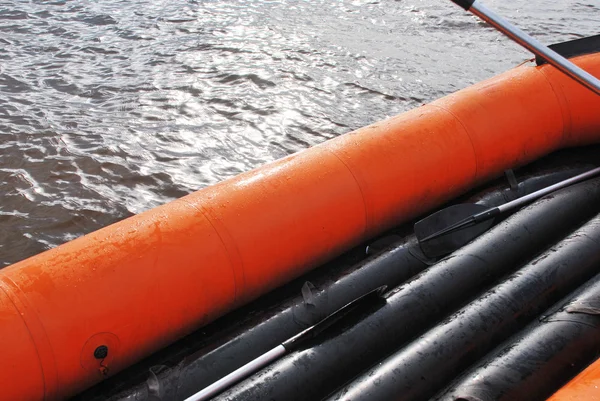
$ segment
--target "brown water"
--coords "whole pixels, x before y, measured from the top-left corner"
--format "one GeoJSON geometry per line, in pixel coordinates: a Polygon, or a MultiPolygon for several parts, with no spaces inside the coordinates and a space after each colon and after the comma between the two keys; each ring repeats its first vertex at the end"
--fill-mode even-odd
{"type": "MultiPolygon", "coordinates": [[[[88,2],[82,1],[0,1],[0,268],[129,216],[348,131],[405,111],[501,72],[527,59],[531,55],[446,0],[356,1],[168,1],[144,0],[88,2]]],[[[487,4],[545,43],[564,41],[600,32],[600,1],[486,0],[487,4]]]]}

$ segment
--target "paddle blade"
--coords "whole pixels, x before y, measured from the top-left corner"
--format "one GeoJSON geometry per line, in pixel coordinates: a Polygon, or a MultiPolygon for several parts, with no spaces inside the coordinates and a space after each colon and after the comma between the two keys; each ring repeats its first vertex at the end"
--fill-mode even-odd
{"type": "Polygon", "coordinates": [[[424,254],[430,258],[436,258],[449,254],[465,245],[489,229],[493,224],[493,219],[487,220],[478,224],[457,230],[433,239],[423,241],[421,240],[464,219],[479,213],[486,211],[490,208],[479,204],[464,203],[450,206],[439,211],[417,222],[414,226],[414,230],[420,246],[424,254]]]}

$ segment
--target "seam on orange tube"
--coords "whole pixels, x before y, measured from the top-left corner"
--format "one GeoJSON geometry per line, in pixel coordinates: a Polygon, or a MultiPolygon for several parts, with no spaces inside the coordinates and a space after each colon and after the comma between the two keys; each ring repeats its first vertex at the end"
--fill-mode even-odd
{"type": "Polygon", "coordinates": [[[27,301],[26,297],[14,281],[2,273],[0,279],[0,288],[6,295],[13,305],[23,321],[26,327],[37,354],[43,377],[44,393],[44,400],[51,400],[55,399],[58,388],[58,372],[55,361],[53,350],[44,327],[38,316],[27,301]]]}
{"type": "Polygon", "coordinates": [[[561,143],[563,146],[572,133],[572,129],[571,112],[569,107],[567,107],[567,102],[563,91],[555,87],[555,84],[551,78],[546,74],[547,67],[538,67],[537,71],[541,74],[548,83],[554,94],[557,102],[561,110],[561,115],[563,122],[563,130],[562,134],[561,143]]]}
{"type": "Polygon", "coordinates": [[[473,140],[473,136],[465,124],[455,113],[440,105],[431,103],[432,104],[428,105],[436,108],[451,115],[461,126],[466,134],[469,140],[469,142],[473,151],[473,155],[475,163],[475,168],[473,180],[478,180],[479,168],[479,159],[473,140]]]}
{"type": "Polygon", "coordinates": [[[371,219],[368,210],[363,189],[360,184],[356,176],[348,164],[338,155],[332,150],[324,146],[321,148],[324,149],[331,154],[338,160],[342,163],[349,172],[353,178],[359,190],[362,199],[365,219],[365,224],[363,233],[363,237],[366,237],[371,227],[371,219]]]}
{"type": "Polygon", "coordinates": [[[181,200],[201,213],[211,225],[226,251],[234,277],[234,299],[232,304],[236,304],[239,300],[239,294],[245,292],[245,278],[244,263],[239,251],[236,243],[232,238],[224,224],[221,223],[218,218],[215,218],[206,207],[196,205],[184,198],[181,198],[181,200]]]}

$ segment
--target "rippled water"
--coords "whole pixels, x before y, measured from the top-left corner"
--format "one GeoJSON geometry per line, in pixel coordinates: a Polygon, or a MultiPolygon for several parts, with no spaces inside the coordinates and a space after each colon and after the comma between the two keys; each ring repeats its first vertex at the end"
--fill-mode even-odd
{"type": "MultiPolygon", "coordinates": [[[[348,131],[417,106],[498,73],[526,60],[531,56],[446,0],[356,1],[155,1],[0,1],[0,266],[6,265],[182,195],[348,131]]],[[[489,0],[485,2],[547,44],[594,34],[599,32],[600,3],[596,1],[489,0]]]]}

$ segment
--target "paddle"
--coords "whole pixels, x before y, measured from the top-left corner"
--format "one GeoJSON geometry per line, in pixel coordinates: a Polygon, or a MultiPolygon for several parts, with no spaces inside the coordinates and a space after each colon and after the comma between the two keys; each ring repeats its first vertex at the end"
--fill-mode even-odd
{"type": "Polygon", "coordinates": [[[453,205],[437,212],[417,222],[414,226],[415,233],[424,254],[431,258],[442,256],[464,245],[483,233],[493,225],[493,218],[498,216],[505,212],[519,207],[555,191],[592,177],[600,173],[599,167],[557,183],[496,207],[489,208],[482,205],[468,203],[453,205]]]}
{"type": "Polygon", "coordinates": [[[206,400],[220,393],[236,383],[240,381],[288,353],[298,349],[307,341],[314,338],[351,311],[360,305],[380,299],[388,286],[381,286],[357,298],[339,309],[312,326],[306,329],[267,352],[220,379],[206,388],[187,398],[185,401],[201,401],[206,400]]]}
{"type": "Polygon", "coordinates": [[[600,95],[600,80],[590,74],[528,35],[494,12],[476,0],[451,0],[456,4],[487,22],[501,32],[516,42],[542,58],[564,73],[600,95]]]}

